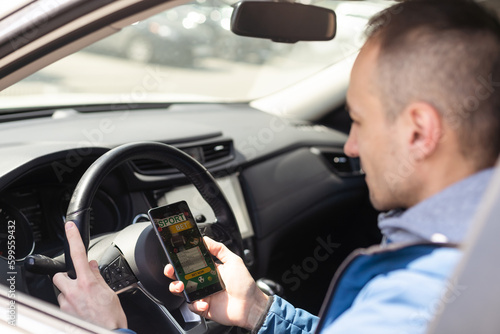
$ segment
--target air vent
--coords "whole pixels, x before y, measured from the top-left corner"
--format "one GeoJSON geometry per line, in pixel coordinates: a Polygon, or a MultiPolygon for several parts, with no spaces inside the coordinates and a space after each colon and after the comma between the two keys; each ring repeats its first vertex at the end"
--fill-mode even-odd
{"type": "MultiPolygon", "coordinates": [[[[226,140],[203,145],[187,147],[180,147],[180,149],[198,161],[206,166],[213,166],[228,161],[232,159],[232,140],[226,140]]],[[[177,173],[179,171],[169,164],[159,161],[147,159],[137,159],[132,162],[134,167],[139,173],[147,175],[157,175],[177,173]]]]}
{"type": "Polygon", "coordinates": [[[210,162],[229,157],[231,154],[231,141],[224,141],[226,142],[221,142],[205,145],[202,146],[202,150],[204,158],[204,163],[210,162]]]}
{"type": "Polygon", "coordinates": [[[329,165],[333,170],[336,173],[341,176],[352,176],[364,174],[360,166],[360,162],[358,158],[351,158],[342,153],[334,152],[321,152],[321,155],[325,158],[329,165]]]}

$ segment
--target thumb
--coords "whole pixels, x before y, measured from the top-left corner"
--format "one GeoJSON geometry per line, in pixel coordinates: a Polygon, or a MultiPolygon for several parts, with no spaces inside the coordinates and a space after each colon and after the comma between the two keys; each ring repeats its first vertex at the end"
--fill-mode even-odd
{"type": "Polygon", "coordinates": [[[218,259],[223,263],[225,263],[237,257],[239,257],[226,247],[223,243],[217,242],[210,238],[206,236],[205,235],[204,240],[204,241],[210,253],[218,259]]]}

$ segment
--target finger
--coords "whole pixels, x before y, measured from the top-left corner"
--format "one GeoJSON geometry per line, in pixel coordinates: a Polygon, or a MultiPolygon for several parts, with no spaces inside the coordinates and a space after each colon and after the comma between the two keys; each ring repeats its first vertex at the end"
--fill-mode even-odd
{"type": "Polygon", "coordinates": [[[217,242],[210,238],[206,236],[205,235],[204,240],[204,241],[208,249],[211,254],[219,259],[222,263],[226,263],[232,259],[239,257],[231,251],[223,244],[219,242],[217,242]]]}
{"type": "Polygon", "coordinates": [[[99,269],[97,261],[93,260],[91,260],[88,265],[89,265],[90,268],[95,277],[98,281],[100,283],[107,284],[101,274],[99,269]]]}
{"type": "Polygon", "coordinates": [[[69,286],[70,285],[72,280],[68,277],[67,273],[63,273],[59,272],[61,273],[57,273],[54,275],[52,280],[54,285],[61,291],[66,291],[66,290],[69,286]]]}
{"type": "Polygon", "coordinates": [[[60,293],[57,297],[57,299],[58,303],[61,308],[67,308],[67,305],[68,303],[63,293],[60,293]]]}
{"type": "Polygon", "coordinates": [[[169,291],[174,294],[179,295],[181,295],[184,289],[184,285],[183,282],[179,281],[174,281],[170,283],[169,287],[169,291]]]}
{"type": "Polygon", "coordinates": [[[76,311],[72,304],[71,304],[63,293],[61,293],[57,296],[57,300],[59,305],[62,311],[73,314],[76,314],[76,311]]]}
{"type": "Polygon", "coordinates": [[[169,278],[175,280],[177,279],[175,275],[175,271],[172,265],[171,264],[167,264],[164,269],[164,275],[169,278]]]}
{"type": "Polygon", "coordinates": [[[70,221],[65,223],[65,227],[66,235],[70,249],[70,253],[73,264],[75,268],[76,274],[78,278],[86,277],[88,278],[91,273],[89,269],[87,255],[86,250],[78,230],[73,222],[70,221]]]}
{"type": "Polygon", "coordinates": [[[191,309],[190,310],[205,317],[209,307],[209,305],[206,301],[202,300],[198,300],[187,306],[191,309]]]}

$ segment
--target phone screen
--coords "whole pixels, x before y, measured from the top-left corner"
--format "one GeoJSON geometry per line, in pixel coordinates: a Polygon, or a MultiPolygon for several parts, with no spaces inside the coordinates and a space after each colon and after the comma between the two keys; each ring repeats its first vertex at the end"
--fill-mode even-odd
{"type": "Polygon", "coordinates": [[[223,284],[219,276],[214,262],[211,255],[206,247],[200,232],[186,202],[182,201],[168,205],[151,209],[148,213],[169,260],[175,270],[178,279],[184,283],[184,295],[189,303],[207,296],[224,289],[223,284]]]}

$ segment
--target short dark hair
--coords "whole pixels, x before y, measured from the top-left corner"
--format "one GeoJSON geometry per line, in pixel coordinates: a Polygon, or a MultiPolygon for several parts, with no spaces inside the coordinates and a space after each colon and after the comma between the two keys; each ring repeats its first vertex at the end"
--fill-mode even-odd
{"type": "Polygon", "coordinates": [[[500,24],[495,14],[472,1],[464,0],[407,0],[386,9],[378,14],[369,21],[367,29],[368,42],[373,41],[379,45],[380,50],[377,62],[377,81],[383,102],[386,103],[388,118],[393,119],[411,101],[424,101],[433,105],[445,120],[458,133],[462,154],[473,159],[477,170],[494,165],[500,153],[500,24]]]}

